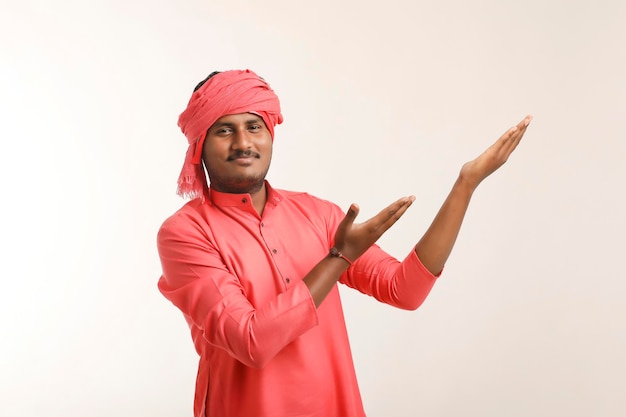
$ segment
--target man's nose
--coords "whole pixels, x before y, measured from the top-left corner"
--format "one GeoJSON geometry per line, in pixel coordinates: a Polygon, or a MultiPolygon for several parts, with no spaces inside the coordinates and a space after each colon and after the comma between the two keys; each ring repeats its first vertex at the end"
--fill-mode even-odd
{"type": "Polygon", "coordinates": [[[233,142],[232,147],[238,149],[247,149],[251,147],[252,138],[250,133],[246,129],[242,129],[237,131],[233,138],[233,142]]]}

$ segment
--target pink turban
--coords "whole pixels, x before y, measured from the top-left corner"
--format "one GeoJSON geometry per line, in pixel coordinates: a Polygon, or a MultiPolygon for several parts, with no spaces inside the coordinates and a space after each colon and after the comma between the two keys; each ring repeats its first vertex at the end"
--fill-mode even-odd
{"type": "Polygon", "coordinates": [[[278,98],[274,92],[266,82],[253,72],[249,70],[232,70],[219,73],[208,79],[198,90],[193,93],[185,110],[179,117],[178,125],[189,142],[189,146],[181,173],[179,177],[177,194],[183,197],[193,198],[202,197],[207,185],[202,163],[202,150],[207,131],[220,117],[227,115],[245,113],[253,113],[262,117],[273,139],[275,125],[282,123],[283,119],[278,98]]]}

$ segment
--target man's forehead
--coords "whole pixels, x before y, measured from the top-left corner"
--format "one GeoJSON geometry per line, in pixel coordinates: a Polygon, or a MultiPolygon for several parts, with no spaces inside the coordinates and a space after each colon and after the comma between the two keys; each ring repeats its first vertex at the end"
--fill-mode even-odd
{"type": "Polygon", "coordinates": [[[263,122],[263,118],[258,114],[252,113],[246,112],[248,113],[241,113],[235,114],[225,115],[216,120],[213,126],[220,124],[247,123],[258,123],[259,121],[263,122]]]}

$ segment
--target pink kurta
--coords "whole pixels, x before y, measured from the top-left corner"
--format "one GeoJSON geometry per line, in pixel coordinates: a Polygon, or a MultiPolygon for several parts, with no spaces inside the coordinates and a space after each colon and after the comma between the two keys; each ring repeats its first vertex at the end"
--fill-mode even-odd
{"type": "MultiPolygon", "coordinates": [[[[250,195],[228,194],[210,190],[204,203],[199,199],[192,200],[164,222],[158,234],[158,247],[163,270],[158,286],[162,294],[182,311],[190,327],[193,340],[200,357],[194,407],[195,417],[365,417],[355,373],[337,285],[317,309],[302,278],[328,253],[336,229],[344,214],[336,205],[304,193],[275,190],[267,182],[268,198],[263,216],[259,216],[252,205],[250,195]]],[[[414,251],[401,263],[374,245],[342,275],[340,282],[391,305],[405,309],[416,309],[428,294],[436,278],[422,266],[414,251]]]]}

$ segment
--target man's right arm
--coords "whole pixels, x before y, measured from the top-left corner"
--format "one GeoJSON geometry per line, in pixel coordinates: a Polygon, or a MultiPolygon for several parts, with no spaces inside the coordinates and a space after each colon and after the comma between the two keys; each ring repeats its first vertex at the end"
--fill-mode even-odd
{"type": "Polygon", "coordinates": [[[301,282],[277,296],[265,305],[255,308],[248,299],[238,279],[228,271],[220,256],[199,230],[194,230],[194,224],[178,224],[175,219],[169,219],[159,230],[157,241],[163,274],[159,282],[159,288],[163,295],[182,311],[203,333],[204,338],[212,345],[225,350],[245,365],[258,368],[263,366],[287,345],[305,332],[318,324],[317,312],[307,287],[301,282]]]}

